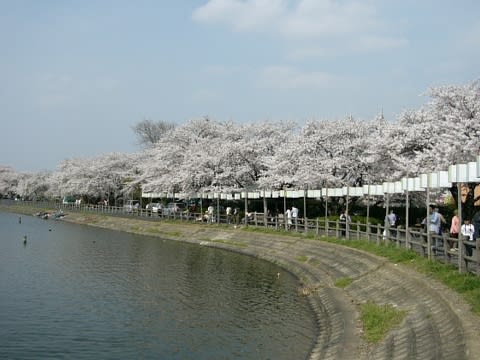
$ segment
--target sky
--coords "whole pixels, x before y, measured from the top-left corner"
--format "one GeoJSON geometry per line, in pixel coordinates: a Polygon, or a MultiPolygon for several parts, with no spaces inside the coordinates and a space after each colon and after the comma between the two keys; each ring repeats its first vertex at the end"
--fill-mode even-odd
{"type": "Polygon", "coordinates": [[[93,157],[113,152],[131,153],[140,151],[132,126],[145,119],[183,124],[190,119],[207,117],[220,121],[248,122],[294,120],[301,124],[311,120],[344,118],[348,116],[368,120],[382,113],[389,120],[395,121],[403,111],[418,108],[429,100],[424,93],[432,86],[467,84],[480,78],[480,2],[476,0],[356,0],[101,0],[0,0],[0,165],[13,167],[17,171],[54,171],[64,159],[93,157]]]}

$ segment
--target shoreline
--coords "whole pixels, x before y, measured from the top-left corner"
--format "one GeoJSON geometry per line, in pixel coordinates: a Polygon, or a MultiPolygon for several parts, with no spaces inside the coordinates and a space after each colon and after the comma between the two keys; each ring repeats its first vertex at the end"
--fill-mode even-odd
{"type": "MultiPolygon", "coordinates": [[[[282,234],[253,232],[230,228],[225,226],[157,221],[135,218],[127,218],[96,214],[71,212],[62,221],[145,235],[171,240],[188,242],[241,253],[270,261],[293,273],[303,284],[302,295],[307,296],[316,315],[319,332],[315,340],[310,359],[436,358],[441,354],[442,359],[475,359],[480,351],[478,339],[480,332],[479,317],[472,313],[463,299],[446,286],[402,266],[391,263],[387,260],[362,251],[326,242],[282,234]],[[409,313],[403,323],[394,329],[378,344],[368,344],[363,340],[358,307],[368,301],[383,304],[391,304],[409,313]],[[335,282],[342,278],[351,278],[353,282],[344,288],[335,287],[335,282]]],[[[0,210],[29,215],[32,208],[16,206],[2,206],[0,210]]]]}

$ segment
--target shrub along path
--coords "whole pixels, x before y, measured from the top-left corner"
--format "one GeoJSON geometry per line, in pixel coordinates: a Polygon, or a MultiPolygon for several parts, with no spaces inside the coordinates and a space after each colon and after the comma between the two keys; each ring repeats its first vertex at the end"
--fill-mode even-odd
{"type": "Polygon", "coordinates": [[[366,252],[331,243],[294,236],[247,231],[224,226],[181,223],[155,222],[146,220],[77,213],[72,213],[65,217],[66,221],[155,236],[165,239],[184,241],[238,252],[268,260],[297,275],[303,284],[298,296],[308,296],[317,317],[319,331],[309,359],[477,359],[480,353],[480,317],[472,312],[469,305],[456,293],[438,282],[403,266],[392,263],[385,259],[366,252]],[[406,316],[400,325],[394,328],[378,343],[367,343],[362,335],[362,325],[360,321],[359,305],[367,302],[373,302],[380,305],[388,304],[406,312],[406,316]],[[335,287],[336,282],[344,279],[345,287],[335,287]]]}

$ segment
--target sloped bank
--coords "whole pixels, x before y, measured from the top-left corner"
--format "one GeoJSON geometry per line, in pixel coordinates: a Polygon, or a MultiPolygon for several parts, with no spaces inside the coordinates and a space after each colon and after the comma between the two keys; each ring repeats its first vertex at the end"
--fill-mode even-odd
{"type": "Polygon", "coordinates": [[[296,274],[303,283],[302,294],[308,296],[317,317],[319,332],[310,359],[477,359],[480,352],[478,316],[474,315],[462,299],[445,286],[403,267],[390,263],[384,259],[361,251],[333,244],[291,236],[250,232],[221,226],[158,222],[128,218],[123,218],[81,213],[71,213],[64,219],[70,222],[160,237],[166,239],[189,242],[239,252],[271,261],[296,274]],[[358,305],[367,301],[372,301],[379,304],[390,304],[407,311],[407,316],[400,326],[391,331],[381,343],[369,346],[362,340],[361,325],[358,320],[358,305]],[[343,278],[354,280],[347,287],[340,289],[334,285],[337,280],[343,278]]]}

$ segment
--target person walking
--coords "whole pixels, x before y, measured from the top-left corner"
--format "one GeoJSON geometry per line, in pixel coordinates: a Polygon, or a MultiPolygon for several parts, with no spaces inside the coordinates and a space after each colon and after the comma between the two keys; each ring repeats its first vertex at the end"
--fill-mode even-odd
{"type": "Polygon", "coordinates": [[[438,209],[433,207],[434,206],[430,206],[430,217],[428,223],[428,231],[433,235],[438,235],[440,227],[440,217],[438,211],[438,209]]]}
{"type": "Polygon", "coordinates": [[[208,217],[207,218],[209,223],[214,223],[214,208],[212,204],[210,204],[207,209],[207,213],[208,217]]]}
{"type": "Polygon", "coordinates": [[[292,222],[292,213],[291,209],[287,208],[286,213],[285,211],[285,216],[287,221],[286,225],[286,229],[289,230],[291,228],[292,222]]]}
{"type": "Polygon", "coordinates": [[[233,213],[234,222],[234,226],[235,228],[239,225],[240,219],[240,211],[238,207],[235,207],[233,213]]]}
{"type": "Polygon", "coordinates": [[[437,207],[435,207],[434,210],[438,215],[439,219],[438,226],[438,235],[442,235],[443,231],[442,230],[442,226],[447,223],[447,222],[444,216],[439,212],[439,208],[437,207]]]}
{"type": "Polygon", "coordinates": [[[393,208],[387,216],[387,220],[391,237],[394,238],[396,237],[397,216],[394,212],[393,208]]]}
{"type": "MultiPolygon", "coordinates": [[[[452,239],[458,239],[458,237],[460,229],[460,220],[458,216],[458,211],[454,210],[453,216],[451,220],[450,230],[449,233],[449,237],[452,239]]],[[[449,248],[450,246],[450,251],[456,251],[458,250],[456,246],[457,244],[456,242],[452,240],[448,240],[449,248]]]]}
{"type": "Polygon", "coordinates": [[[293,205],[291,211],[291,215],[294,226],[297,227],[298,221],[298,219],[299,209],[293,205]]]}
{"type": "Polygon", "coordinates": [[[230,224],[232,219],[232,209],[229,205],[226,209],[226,218],[227,224],[230,224]]]}
{"type": "Polygon", "coordinates": [[[340,215],[339,220],[340,220],[341,234],[344,238],[346,235],[347,228],[351,221],[351,219],[346,210],[340,215]]]}

